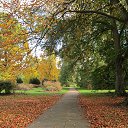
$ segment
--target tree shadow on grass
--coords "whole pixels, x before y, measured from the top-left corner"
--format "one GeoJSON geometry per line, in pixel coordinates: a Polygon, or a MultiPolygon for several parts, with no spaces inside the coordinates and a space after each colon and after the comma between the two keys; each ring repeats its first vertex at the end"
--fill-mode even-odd
{"type": "Polygon", "coordinates": [[[11,93],[10,94],[2,93],[1,94],[0,92],[0,96],[6,96],[15,95],[11,93]]]}

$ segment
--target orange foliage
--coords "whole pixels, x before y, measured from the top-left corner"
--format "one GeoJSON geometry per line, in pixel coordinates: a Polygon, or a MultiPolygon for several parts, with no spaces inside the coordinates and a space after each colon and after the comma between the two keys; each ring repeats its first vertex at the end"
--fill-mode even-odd
{"type": "Polygon", "coordinates": [[[32,123],[36,118],[50,107],[59,100],[61,96],[58,95],[54,96],[38,96],[34,97],[19,95],[14,98],[13,96],[1,97],[0,100],[0,128],[24,128],[28,126],[28,124],[32,123]]]}
{"type": "Polygon", "coordinates": [[[128,108],[120,105],[119,103],[120,103],[125,99],[121,97],[113,97],[113,98],[109,96],[97,96],[93,95],[95,96],[80,96],[79,101],[80,104],[84,111],[85,116],[88,118],[91,126],[91,128],[127,128],[128,126],[128,108]]]}

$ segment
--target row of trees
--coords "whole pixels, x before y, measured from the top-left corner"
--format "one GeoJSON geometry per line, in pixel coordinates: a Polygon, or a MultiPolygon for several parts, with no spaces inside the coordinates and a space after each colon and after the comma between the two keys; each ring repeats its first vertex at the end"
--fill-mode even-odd
{"type": "Polygon", "coordinates": [[[40,44],[43,49],[47,50],[48,53],[53,53],[58,54],[62,57],[64,61],[70,63],[72,71],[79,76],[77,81],[82,81],[86,79],[89,81],[95,78],[90,76],[98,76],[104,73],[104,75],[102,75],[103,81],[108,81],[102,84],[115,84],[115,91],[116,95],[125,95],[126,93],[125,89],[126,89],[125,83],[127,82],[127,70],[128,40],[128,31],[127,33],[128,25],[128,4],[127,0],[98,0],[94,1],[84,0],[65,0],[67,1],[59,0],[56,1],[52,0],[37,0],[26,3],[20,3],[20,1],[15,0],[10,3],[3,3],[3,7],[12,15],[20,21],[21,21],[21,24],[27,28],[27,39],[32,40],[36,40],[36,45],[40,44]]]}
{"type": "Polygon", "coordinates": [[[58,80],[59,73],[59,69],[57,68],[57,64],[55,55],[54,54],[47,57],[44,52],[44,55],[40,56],[40,58],[34,57],[31,53],[32,49],[30,44],[29,46],[28,36],[26,33],[28,32],[26,28],[20,23],[18,21],[15,17],[7,13],[1,13],[0,16],[1,18],[0,31],[0,80],[5,81],[12,81],[14,84],[16,81],[17,76],[19,78],[21,77],[24,83],[29,83],[30,79],[33,78],[37,78],[41,81],[44,79],[54,80],[58,80]]]}
{"type": "Polygon", "coordinates": [[[43,56],[39,58],[36,58],[31,56],[30,61],[28,65],[24,70],[20,71],[19,76],[20,77],[23,79],[24,83],[29,83],[30,79],[34,78],[38,78],[40,81],[41,83],[43,79],[44,81],[44,79],[51,80],[58,80],[60,70],[59,72],[59,68],[58,70],[57,65],[56,59],[54,55],[47,57],[45,57],[43,56]]]}
{"type": "MultiPolygon", "coordinates": [[[[60,34],[58,39],[58,32],[57,35],[50,35],[55,41],[59,39],[63,39],[63,45],[61,51],[61,55],[64,59],[70,63],[76,64],[76,70],[74,67],[74,71],[80,71],[79,75],[81,75],[81,80],[90,79],[87,77],[92,76],[91,80],[97,77],[102,78],[97,85],[100,83],[104,85],[111,85],[115,84],[115,91],[116,95],[126,95],[125,89],[126,89],[125,83],[127,83],[127,58],[128,50],[127,52],[128,35],[127,31],[128,27],[128,20],[127,1],[123,1],[126,3],[123,6],[122,1],[117,0],[113,0],[107,1],[106,0],[100,1],[93,1],[79,0],[81,1],[72,0],[74,1],[64,2],[55,14],[61,15],[63,19],[61,19],[55,29],[53,29],[52,33],[58,31],[60,34]],[[118,7],[118,12],[117,10],[118,7]]],[[[97,79],[92,81],[95,85],[97,79]]]]}

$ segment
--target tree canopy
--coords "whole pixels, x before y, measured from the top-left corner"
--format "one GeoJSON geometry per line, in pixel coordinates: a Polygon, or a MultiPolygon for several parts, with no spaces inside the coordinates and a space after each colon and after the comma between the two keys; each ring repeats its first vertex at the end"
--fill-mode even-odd
{"type": "MultiPolygon", "coordinates": [[[[43,1],[37,0],[28,2],[21,2],[16,0],[9,3],[2,2],[3,7],[9,15],[13,16],[26,28],[27,32],[25,33],[27,40],[36,46],[40,45],[44,51],[45,50],[50,54],[54,53],[62,58],[69,63],[76,65],[72,68],[74,72],[80,71],[79,74],[85,74],[85,78],[86,76],[90,76],[87,81],[92,81],[93,84],[93,75],[105,73],[103,79],[107,79],[105,83],[112,83],[109,81],[115,81],[115,91],[117,95],[126,95],[125,89],[126,89],[125,83],[127,82],[127,76],[126,78],[127,71],[128,39],[128,31],[127,33],[128,25],[128,4],[127,0],[95,0],[56,0],[41,0],[43,1]],[[106,72],[110,70],[112,72],[106,72]]],[[[84,75],[81,75],[81,79],[85,79],[83,78],[84,75]]]]}

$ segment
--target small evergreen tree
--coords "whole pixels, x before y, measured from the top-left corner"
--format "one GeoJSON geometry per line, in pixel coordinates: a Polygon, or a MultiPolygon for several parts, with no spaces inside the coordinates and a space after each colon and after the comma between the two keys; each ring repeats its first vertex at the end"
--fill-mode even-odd
{"type": "Polygon", "coordinates": [[[37,78],[31,78],[29,82],[30,84],[34,84],[39,85],[40,84],[40,80],[37,78]]]}
{"type": "Polygon", "coordinates": [[[17,83],[21,84],[19,83],[23,83],[23,80],[21,78],[18,78],[16,79],[17,83]]]}

